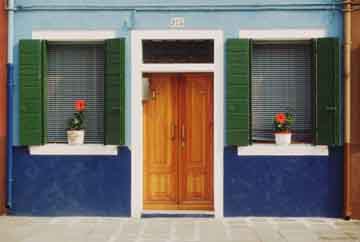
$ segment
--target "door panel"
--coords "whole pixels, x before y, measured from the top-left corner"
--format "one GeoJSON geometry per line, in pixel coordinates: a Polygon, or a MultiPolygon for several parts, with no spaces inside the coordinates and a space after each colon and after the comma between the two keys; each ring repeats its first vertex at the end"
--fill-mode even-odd
{"type": "Polygon", "coordinates": [[[144,208],[160,210],[192,209],[201,210],[213,210],[213,87],[212,74],[149,74],[152,99],[144,103],[144,188],[144,208]]]}
{"type": "Polygon", "coordinates": [[[180,80],[181,92],[181,114],[180,118],[181,128],[181,136],[179,172],[180,187],[179,202],[183,208],[206,209],[213,209],[213,115],[213,99],[212,74],[184,74],[180,80]]]}
{"type": "Polygon", "coordinates": [[[177,162],[178,158],[176,139],[177,135],[178,108],[177,81],[173,75],[167,74],[151,74],[150,79],[150,87],[152,98],[148,101],[144,102],[144,124],[143,122],[144,131],[144,208],[153,208],[150,204],[176,205],[178,202],[178,166],[177,162]]]}

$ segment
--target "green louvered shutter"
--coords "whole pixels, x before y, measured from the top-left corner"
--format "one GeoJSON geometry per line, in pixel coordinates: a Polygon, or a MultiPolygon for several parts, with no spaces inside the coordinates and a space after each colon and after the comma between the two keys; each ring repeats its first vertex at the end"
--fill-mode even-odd
{"type": "Polygon", "coordinates": [[[340,116],[339,93],[339,87],[340,83],[339,74],[340,69],[339,62],[339,54],[340,50],[339,45],[339,40],[335,38],[325,38],[316,40],[316,65],[317,69],[316,82],[316,115],[315,120],[316,124],[315,131],[316,136],[315,143],[319,145],[337,145],[341,144],[340,137],[340,116]]]}
{"type": "Polygon", "coordinates": [[[226,46],[226,81],[227,79],[226,88],[226,135],[227,145],[248,146],[251,140],[250,135],[251,130],[250,125],[250,98],[251,76],[251,42],[247,39],[228,39],[226,46]]]}
{"type": "Polygon", "coordinates": [[[48,93],[48,54],[47,41],[42,41],[42,82],[43,98],[42,96],[43,104],[43,123],[42,121],[43,127],[43,142],[44,144],[48,143],[48,93]]]}
{"type": "Polygon", "coordinates": [[[105,98],[105,144],[112,145],[123,145],[125,142],[125,39],[112,39],[105,42],[105,92],[104,94],[105,98]]]}
{"type": "Polygon", "coordinates": [[[19,73],[20,81],[20,111],[19,115],[20,129],[20,145],[40,145],[44,143],[44,135],[43,128],[44,122],[43,117],[43,80],[42,78],[43,74],[42,63],[42,42],[39,40],[20,40],[20,68],[19,73]]]}

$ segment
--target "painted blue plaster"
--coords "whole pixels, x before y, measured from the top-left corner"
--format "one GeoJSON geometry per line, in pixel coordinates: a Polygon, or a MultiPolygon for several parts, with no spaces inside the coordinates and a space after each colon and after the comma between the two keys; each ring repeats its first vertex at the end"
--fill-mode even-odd
{"type": "Polygon", "coordinates": [[[130,216],[130,207],[131,193],[130,178],[131,171],[130,167],[131,159],[130,150],[127,148],[119,148],[119,152],[118,156],[30,156],[27,148],[18,147],[14,149],[14,177],[15,181],[13,186],[14,198],[13,208],[10,213],[16,215],[51,216],[130,216]]]}
{"type": "MultiPolygon", "coordinates": [[[[18,44],[20,39],[30,39],[34,30],[114,30],[117,37],[125,37],[127,42],[126,73],[126,145],[131,144],[130,135],[131,126],[130,93],[131,72],[130,67],[130,31],[142,29],[169,29],[170,17],[185,17],[185,29],[215,29],[223,31],[225,38],[237,38],[240,29],[323,29],[329,36],[342,38],[342,14],[337,11],[191,11],[175,11],[163,12],[153,11],[137,12],[132,16],[133,12],[121,10],[93,11],[16,11],[15,18],[14,62],[15,66],[14,123],[14,143],[19,144],[18,130],[19,98],[18,44]]],[[[82,215],[127,216],[130,212],[130,151],[126,148],[121,148],[119,157],[30,156],[25,148],[17,147],[14,151],[15,164],[14,169],[15,180],[14,189],[14,208],[11,212],[21,215],[82,215]]],[[[225,148],[225,215],[230,216],[242,215],[305,216],[340,216],[341,183],[342,170],[341,163],[341,150],[333,150],[330,159],[323,157],[238,157],[233,149],[225,148]],[[309,185],[313,186],[307,192],[303,190],[309,185]],[[329,176],[335,177],[332,181],[329,176]]],[[[216,0],[176,0],[172,1],[162,0],[86,0],[16,0],[16,5],[60,5],[64,6],[105,5],[123,6],[128,5],[187,5],[191,6],[202,5],[228,5],[239,4],[237,0],[225,0],[220,2],[216,0]]],[[[240,3],[245,4],[320,3],[332,3],[332,0],[247,0],[240,3]]]]}
{"type": "MultiPolygon", "coordinates": [[[[329,157],[238,157],[235,148],[227,147],[224,151],[224,216],[299,216],[340,217],[342,213],[343,188],[342,148],[332,148],[329,157]]],[[[30,156],[26,148],[18,147],[14,149],[15,164],[14,175],[14,206],[10,212],[15,215],[56,216],[130,216],[130,179],[131,170],[130,165],[130,151],[126,148],[120,148],[118,157],[106,156],[30,156]]]]}
{"type": "Polygon", "coordinates": [[[165,0],[124,0],[120,1],[116,0],[86,0],[88,1],[80,0],[64,0],[60,1],[56,0],[15,0],[16,5],[71,5],[105,5],[110,5],[125,6],[130,5],[134,6],[169,5],[191,5],[189,6],[206,5],[212,6],[217,5],[224,5],[245,4],[284,4],[307,3],[334,3],[336,0],[245,0],[240,2],[240,4],[238,0],[223,0],[220,2],[217,0],[175,0],[171,1],[165,0]]]}
{"type": "Polygon", "coordinates": [[[224,153],[224,216],[274,216],[305,217],[309,216],[316,217],[341,217],[343,206],[343,152],[342,148],[331,148],[330,152],[330,156],[286,157],[266,157],[262,156],[254,157],[238,156],[235,148],[231,147],[226,147],[224,153]]]}
{"type": "MultiPolygon", "coordinates": [[[[13,151],[12,153],[13,145],[13,137],[12,133],[13,127],[13,112],[9,111],[8,111],[7,120],[7,128],[6,133],[7,131],[6,139],[7,137],[6,148],[6,158],[7,166],[6,164],[7,170],[7,206],[10,207],[12,206],[13,195],[12,193],[13,171],[13,151]]],[[[8,92],[7,99],[7,110],[14,110],[13,109],[13,98],[12,93],[13,95],[14,81],[14,67],[13,63],[8,63],[7,66],[7,88],[8,92]]]]}
{"type": "MultiPolygon", "coordinates": [[[[117,11],[112,11],[17,11],[15,17],[15,37],[14,48],[15,78],[14,113],[14,127],[13,132],[15,145],[19,144],[19,124],[18,119],[19,115],[19,88],[18,67],[19,61],[18,44],[20,39],[31,39],[33,30],[115,30],[117,37],[125,37],[127,41],[126,76],[126,144],[131,145],[130,134],[131,127],[130,92],[131,73],[130,66],[130,42],[130,29],[125,26],[133,27],[131,29],[168,29],[171,16],[172,17],[184,16],[185,20],[185,29],[216,29],[223,30],[225,38],[237,38],[240,29],[324,29],[328,36],[337,37],[342,38],[342,16],[340,12],[336,11],[247,11],[239,11],[212,12],[198,11],[180,12],[176,11],[166,12],[136,12],[133,19],[131,11],[117,11]]],[[[34,4],[59,3],[60,1],[37,0],[29,1],[23,1],[17,0],[17,4],[34,4]]],[[[68,1],[61,1],[62,4],[76,4],[85,5],[84,1],[74,0],[68,1]]],[[[156,2],[134,1],[122,1],[123,4],[136,3],[149,5],[156,2]]],[[[115,0],[106,0],[104,4],[121,4],[115,0]]],[[[99,0],[87,1],[88,4],[98,4],[104,2],[99,0]]],[[[218,1],[200,1],[204,4],[214,4],[218,1]]],[[[174,1],[178,3],[193,4],[192,1],[174,1]]],[[[226,4],[236,2],[228,0],[226,4]]],[[[272,2],[278,3],[279,1],[272,0],[272,2]]],[[[156,1],[158,4],[162,1],[156,1]]],[[[296,1],[287,1],[293,3],[296,1]]]]}

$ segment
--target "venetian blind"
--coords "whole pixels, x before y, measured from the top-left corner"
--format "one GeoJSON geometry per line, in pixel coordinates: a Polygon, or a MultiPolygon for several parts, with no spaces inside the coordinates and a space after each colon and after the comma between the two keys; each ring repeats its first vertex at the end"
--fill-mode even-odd
{"type": "Polygon", "coordinates": [[[274,139],[273,134],[273,118],[276,113],[290,111],[295,117],[295,122],[292,128],[294,135],[294,141],[312,142],[312,57],[312,49],[310,44],[306,43],[276,43],[260,42],[255,44],[253,49],[252,68],[252,134],[253,140],[265,141],[274,139]]]}
{"type": "Polygon", "coordinates": [[[48,143],[67,143],[66,130],[68,126],[68,121],[72,116],[74,112],[74,101],[78,99],[83,99],[87,101],[86,118],[86,122],[85,143],[104,143],[104,52],[103,45],[97,44],[50,44],[48,48],[48,143]]]}

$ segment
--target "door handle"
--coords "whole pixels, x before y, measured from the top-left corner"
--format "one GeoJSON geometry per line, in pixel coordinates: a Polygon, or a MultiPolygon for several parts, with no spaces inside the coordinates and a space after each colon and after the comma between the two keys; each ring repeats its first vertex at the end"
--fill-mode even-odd
{"type": "Polygon", "coordinates": [[[181,129],[181,146],[184,147],[185,145],[186,138],[185,135],[185,128],[184,124],[182,124],[181,129]]]}
{"type": "Polygon", "coordinates": [[[172,123],[171,126],[170,136],[171,140],[175,140],[176,138],[176,124],[172,123]]]}

